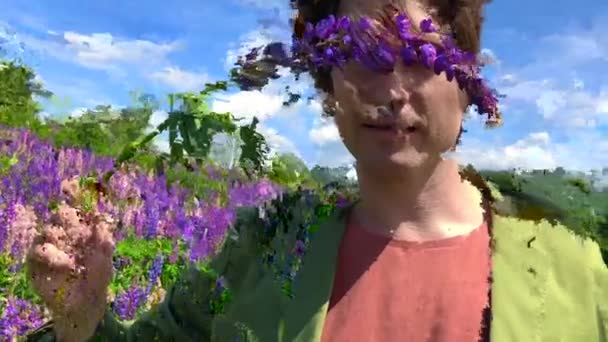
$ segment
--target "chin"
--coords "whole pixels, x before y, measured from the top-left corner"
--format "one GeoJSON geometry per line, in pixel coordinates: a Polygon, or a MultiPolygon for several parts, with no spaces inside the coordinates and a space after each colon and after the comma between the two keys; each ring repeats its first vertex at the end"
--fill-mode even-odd
{"type": "Polygon", "coordinates": [[[357,164],[369,172],[384,174],[391,173],[394,171],[406,169],[417,169],[427,165],[432,159],[428,154],[415,151],[401,151],[383,155],[379,153],[371,153],[365,156],[360,156],[357,160],[357,164]]]}

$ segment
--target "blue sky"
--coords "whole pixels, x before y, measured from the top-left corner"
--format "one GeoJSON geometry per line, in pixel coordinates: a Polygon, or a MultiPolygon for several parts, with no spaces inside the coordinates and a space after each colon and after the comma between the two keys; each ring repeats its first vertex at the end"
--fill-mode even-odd
{"type": "MultiPolygon", "coordinates": [[[[289,39],[289,0],[237,0],[203,1],[181,0],[171,2],[131,0],[80,1],[72,0],[36,1],[1,0],[0,33],[14,42],[23,42],[26,51],[12,50],[34,68],[46,86],[63,100],[61,106],[47,106],[44,114],[59,115],[100,104],[111,104],[118,107],[129,104],[129,91],[138,90],[153,93],[162,98],[168,92],[200,89],[205,82],[224,79],[234,58],[247,47],[274,39],[289,39]]],[[[604,0],[582,0],[575,3],[561,0],[493,1],[488,7],[482,45],[486,52],[495,56],[497,63],[487,70],[486,76],[499,91],[507,95],[503,105],[505,125],[497,130],[485,130],[480,119],[474,116],[466,122],[467,133],[453,157],[481,168],[552,168],[559,165],[581,170],[608,166],[608,83],[603,76],[608,74],[608,3],[604,0]]],[[[296,84],[287,76],[269,85],[263,92],[235,92],[219,96],[213,104],[216,109],[244,117],[255,115],[262,119],[262,130],[276,151],[290,151],[300,155],[307,163],[333,166],[353,161],[339,140],[333,123],[319,119],[319,102],[302,102],[289,109],[281,108],[284,84],[310,91],[311,83],[305,79],[296,84]]],[[[162,110],[154,118],[156,123],[164,117],[162,110]]]]}

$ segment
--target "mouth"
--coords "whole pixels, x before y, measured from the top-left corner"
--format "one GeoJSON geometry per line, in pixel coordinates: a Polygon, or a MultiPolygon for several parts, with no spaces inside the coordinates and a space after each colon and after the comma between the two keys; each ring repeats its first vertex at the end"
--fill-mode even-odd
{"type": "Polygon", "coordinates": [[[417,131],[417,127],[416,126],[412,126],[400,127],[394,124],[370,124],[364,123],[362,126],[368,129],[381,132],[389,132],[409,134],[417,131]]]}

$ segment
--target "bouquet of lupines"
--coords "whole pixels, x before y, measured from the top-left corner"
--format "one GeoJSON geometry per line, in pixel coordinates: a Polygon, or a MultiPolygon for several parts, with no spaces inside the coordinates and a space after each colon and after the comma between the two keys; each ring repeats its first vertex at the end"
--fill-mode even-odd
{"type": "Polygon", "coordinates": [[[23,129],[0,128],[0,340],[11,340],[40,325],[46,315],[36,304],[40,301],[29,289],[23,266],[26,252],[35,237],[43,231],[56,237],[58,241],[74,244],[71,238],[84,238],[78,235],[65,236],[68,230],[86,232],[92,229],[82,229],[82,225],[108,224],[117,244],[114,253],[114,278],[109,290],[115,314],[122,319],[133,319],[141,307],[152,305],[162,299],[162,288],[171,285],[164,281],[177,278],[179,269],[188,263],[203,261],[215,251],[236,218],[236,212],[239,207],[255,207],[281,194],[283,188],[265,179],[250,181],[235,176],[230,179],[218,178],[218,170],[207,168],[209,177],[222,184],[222,194],[215,192],[202,199],[179,184],[168,185],[165,177],[149,173],[135,167],[121,167],[106,183],[103,175],[114,168],[114,161],[109,158],[100,158],[85,150],[56,148],[23,129]]]}

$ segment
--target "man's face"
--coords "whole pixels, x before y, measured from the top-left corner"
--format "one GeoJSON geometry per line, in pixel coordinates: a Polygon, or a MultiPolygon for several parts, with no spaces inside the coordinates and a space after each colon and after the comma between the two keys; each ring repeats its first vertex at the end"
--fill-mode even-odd
{"type": "MultiPolygon", "coordinates": [[[[467,97],[459,88],[455,81],[449,82],[443,73],[438,76],[421,65],[407,66],[399,63],[392,74],[377,73],[351,61],[342,71],[337,68],[332,69],[333,94],[338,106],[335,121],[345,145],[357,161],[358,166],[370,170],[386,171],[398,167],[412,168],[436,162],[442,154],[454,146],[460,130],[462,118],[467,102],[467,97]],[[378,116],[378,111],[388,111],[391,115],[378,116]]],[[[339,15],[357,16],[371,16],[391,0],[343,0],[339,15]]],[[[403,6],[414,24],[431,15],[415,0],[401,0],[403,6]]],[[[429,42],[439,43],[438,36],[429,36],[429,42]]]]}

